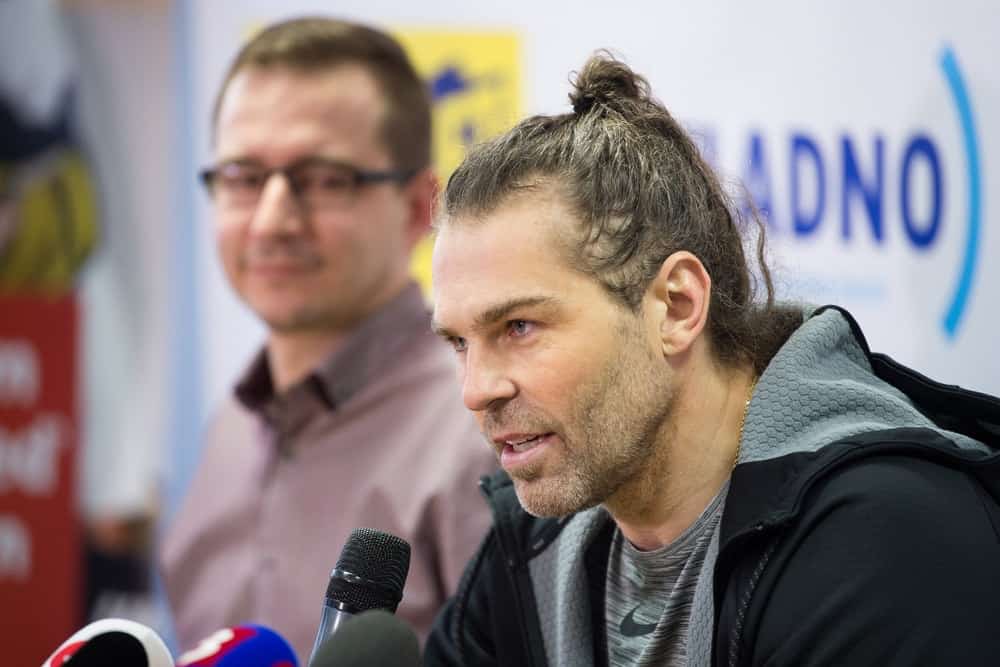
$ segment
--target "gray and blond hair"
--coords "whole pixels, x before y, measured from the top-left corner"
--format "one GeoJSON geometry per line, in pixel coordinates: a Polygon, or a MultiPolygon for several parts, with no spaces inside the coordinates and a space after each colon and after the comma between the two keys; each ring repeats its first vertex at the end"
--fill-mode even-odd
{"type": "Polygon", "coordinates": [[[694,142],[662,104],[653,98],[647,81],[611,55],[601,52],[590,58],[576,77],[570,95],[573,113],[528,118],[503,135],[473,148],[450,179],[443,198],[443,215],[439,224],[451,224],[456,218],[477,219],[488,214],[517,192],[552,185],[563,195],[582,224],[577,243],[573,243],[569,257],[576,268],[599,281],[614,298],[633,311],[640,309],[643,295],[665,259],[677,251],[688,250],[700,259],[712,280],[707,332],[715,358],[726,366],[750,363],[760,373],[800,319],[797,310],[775,306],[771,275],[764,257],[765,237],[763,224],[754,216],[759,232],[755,249],[761,275],[756,278],[746,257],[741,220],[714,172],[700,154],[694,142]],[[761,300],[757,296],[761,282],[765,291],[761,300]]]}

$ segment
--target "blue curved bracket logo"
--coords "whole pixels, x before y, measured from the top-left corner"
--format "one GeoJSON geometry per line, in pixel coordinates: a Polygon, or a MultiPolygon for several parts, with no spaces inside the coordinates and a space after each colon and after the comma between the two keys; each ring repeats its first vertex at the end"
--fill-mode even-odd
{"type": "Polygon", "coordinates": [[[964,256],[955,290],[942,322],[947,337],[952,339],[956,336],[959,324],[966,310],[972,287],[977,261],[981,222],[981,200],[980,167],[977,138],[970,100],[955,55],[951,48],[945,47],[940,58],[940,64],[953,96],[962,132],[968,172],[968,224],[964,256]]]}

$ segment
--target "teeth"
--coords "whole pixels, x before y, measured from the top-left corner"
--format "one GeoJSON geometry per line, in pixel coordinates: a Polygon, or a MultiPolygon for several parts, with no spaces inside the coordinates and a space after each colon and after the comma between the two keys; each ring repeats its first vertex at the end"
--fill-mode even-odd
{"type": "Polygon", "coordinates": [[[539,436],[534,436],[517,442],[510,441],[506,442],[513,448],[515,452],[523,452],[532,449],[537,443],[539,439],[539,436]]]}

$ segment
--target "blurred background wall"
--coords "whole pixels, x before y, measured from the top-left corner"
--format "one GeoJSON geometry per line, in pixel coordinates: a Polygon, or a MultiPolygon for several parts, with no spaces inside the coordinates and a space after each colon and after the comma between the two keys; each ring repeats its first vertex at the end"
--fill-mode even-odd
{"type": "MultiPolygon", "coordinates": [[[[1000,191],[1000,80],[994,68],[1000,5],[984,0],[940,2],[634,2],[586,6],[576,3],[345,0],[338,3],[264,0],[229,2],[81,0],[61,3],[8,0],[0,5],[0,99],[6,103],[0,169],[0,591],[36,596],[40,580],[78,587],[79,612],[32,634],[40,619],[0,610],[0,635],[23,636],[38,659],[91,615],[123,614],[170,632],[147,567],[151,543],[181,495],[197,460],[203,423],[262,339],[262,329],[229,290],[216,263],[206,199],[197,187],[196,170],[210,160],[208,112],[224,69],[246,36],[271,20],[307,13],[333,13],[389,27],[404,40],[435,95],[436,162],[444,179],[467,144],[501,130],[525,113],[567,111],[568,76],[596,48],[610,48],[650,79],[654,91],[691,130],[744,207],[749,193],[767,218],[780,296],[843,304],[857,316],[872,346],[942,381],[999,394],[1000,212],[991,195],[1000,191]],[[27,183],[66,168],[83,222],[60,261],[37,249],[65,240],[65,233],[36,231],[67,215],[26,202],[27,183]],[[50,486],[24,487],[22,471],[45,467],[36,432],[56,412],[72,426],[48,460],[50,486]],[[80,537],[62,544],[62,558],[43,560],[53,531],[80,537]],[[35,360],[37,394],[16,377],[35,360]],[[57,304],[58,314],[37,311],[37,304],[57,304]],[[40,399],[70,385],[71,395],[40,399]],[[35,316],[47,333],[25,326],[35,316]],[[24,142],[25,131],[49,141],[24,142]],[[48,502],[42,516],[30,508],[48,502]]],[[[426,277],[426,245],[415,260],[416,273],[426,277]]]]}

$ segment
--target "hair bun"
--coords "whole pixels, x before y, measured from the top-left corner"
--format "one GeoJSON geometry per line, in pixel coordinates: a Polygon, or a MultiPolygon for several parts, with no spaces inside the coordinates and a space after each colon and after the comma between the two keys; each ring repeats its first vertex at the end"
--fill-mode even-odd
{"type": "Polygon", "coordinates": [[[578,115],[584,114],[591,109],[597,100],[595,96],[591,94],[583,94],[575,95],[571,93],[570,98],[573,110],[578,115]]]}
{"type": "Polygon", "coordinates": [[[619,107],[624,100],[638,101],[648,100],[650,92],[648,83],[642,76],[635,73],[624,63],[605,51],[600,51],[587,60],[582,69],[576,76],[569,97],[574,112],[579,115],[585,114],[598,104],[614,107],[619,107]]]}

